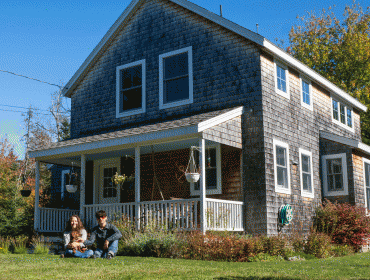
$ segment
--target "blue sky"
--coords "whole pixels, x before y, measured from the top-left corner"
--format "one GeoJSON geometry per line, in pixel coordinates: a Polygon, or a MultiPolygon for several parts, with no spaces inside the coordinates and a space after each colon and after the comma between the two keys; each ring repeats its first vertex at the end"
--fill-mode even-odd
{"type": "MultiPolygon", "coordinates": [[[[131,1],[126,0],[118,1],[52,1],[16,1],[0,1],[0,70],[8,71],[54,84],[66,84],[119,16],[131,1]]],[[[259,23],[259,33],[271,41],[275,43],[277,38],[285,41],[284,47],[288,47],[289,39],[288,34],[292,26],[301,22],[297,20],[297,15],[302,16],[308,12],[321,13],[321,9],[336,5],[333,10],[340,19],[346,5],[352,5],[352,0],[303,1],[291,0],[282,1],[266,0],[261,1],[253,0],[244,1],[240,0],[192,0],[192,2],[215,13],[219,14],[219,6],[222,5],[224,17],[238,24],[256,32],[256,24],[259,23]]],[[[24,154],[24,145],[20,140],[24,132],[21,112],[9,112],[26,110],[9,106],[27,107],[32,106],[46,111],[50,105],[50,93],[57,91],[57,87],[2,72],[0,72],[0,138],[6,135],[15,148],[16,154],[23,158],[24,154]]],[[[364,8],[370,4],[368,0],[359,0],[360,5],[364,8]]]]}

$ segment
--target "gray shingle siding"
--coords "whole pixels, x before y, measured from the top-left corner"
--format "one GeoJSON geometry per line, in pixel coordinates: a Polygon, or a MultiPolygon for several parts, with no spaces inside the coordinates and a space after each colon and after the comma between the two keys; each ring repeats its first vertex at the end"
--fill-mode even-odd
{"type": "Polygon", "coordinates": [[[260,108],[259,97],[261,93],[259,51],[254,45],[238,35],[234,34],[215,24],[190,12],[175,4],[164,1],[151,1],[140,7],[130,21],[112,42],[110,47],[105,51],[76,89],[72,96],[71,137],[75,138],[128,128],[151,123],[155,123],[200,113],[241,105],[248,107],[260,108]],[[159,110],[159,55],[182,48],[192,46],[193,62],[193,84],[194,100],[192,104],[161,110],[159,110]],[[115,110],[116,90],[116,67],[122,65],[136,61],[146,58],[146,113],[117,119],[115,110]]]}

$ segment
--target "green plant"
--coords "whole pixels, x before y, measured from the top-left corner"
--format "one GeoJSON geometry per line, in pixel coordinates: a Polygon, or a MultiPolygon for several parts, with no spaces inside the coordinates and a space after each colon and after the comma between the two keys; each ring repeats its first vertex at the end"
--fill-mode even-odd
{"type": "Polygon", "coordinates": [[[31,242],[32,243],[33,251],[34,254],[48,254],[49,252],[49,247],[46,240],[43,236],[39,237],[34,237],[31,242]]]}
{"type": "Polygon", "coordinates": [[[26,254],[28,251],[27,247],[28,237],[23,235],[17,237],[15,237],[11,239],[11,251],[15,254],[26,254]]]}
{"type": "Polygon", "coordinates": [[[354,254],[354,250],[351,246],[347,245],[343,245],[333,244],[331,250],[334,257],[340,257],[354,254]]]}
{"type": "Polygon", "coordinates": [[[0,237],[0,254],[6,254],[10,253],[10,249],[9,251],[11,245],[11,241],[9,237],[0,237]]]}
{"type": "Polygon", "coordinates": [[[274,261],[282,261],[285,259],[281,256],[273,256],[267,253],[258,253],[257,255],[249,257],[248,260],[250,262],[257,262],[274,261]]]}
{"type": "Polygon", "coordinates": [[[267,253],[272,256],[284,256],[287,244],[286,238],[281,236],[272,236],[268,237],[260,237],[263,243],[264,252],[267,253]]]}
{"type": "Polygon", "coordinates": [[[323,233],[313,231],[308,235],[306,245],[305,243],[304,253],[313,255],[318,258],[325,258],[331,256],[332,253],[331,248],[332,250],[331,243],[331,238],[327,235],[323,233]]]}

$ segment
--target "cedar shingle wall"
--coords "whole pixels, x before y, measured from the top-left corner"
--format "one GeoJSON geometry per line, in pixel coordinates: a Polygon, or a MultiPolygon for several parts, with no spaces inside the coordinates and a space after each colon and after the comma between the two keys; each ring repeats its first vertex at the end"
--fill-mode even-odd
{"type": "MultiPolygon", "coordinates": [[[[360,139],[360,130],[359,115],[356,110],[353,115],[355,134],[333,123],[332,118],[330,93],[312,83],[313,112],[301,106],[301,98],[299,73],[289,68],[289,82],[290,100],[275,92],[275,69],[272,57],[266,54],[261,54],[262,79],[263,111],[264,142],[266,166],[266,197],[267,219],[267,234],[276,234],[279,230],[277,222],[278,214],[278,208],[283,204],[291,203],[294,216],[292,224],[283,228],[282,233],[296,230],[307,232],[311,223],[311,218],[314,209],[321,201],[321,181],[320,156],[326,153],[320,149],[319,136],[320,129],[350,138],[360,139]],[[275,193],[273,162],[273,138],[289,144],[291,181],[291,195],[275,193]],[[313,156],[314,199],[301,197],[299,166],[294,166],[291,162],[299,162],[299,148],[311,151],[313,156]]],[[[352,163],[351,154],[347,155],[347,160],[350,169],[352,163]]],[[[355,196],[353,190],[348,199],[354,201],[355,196]]],[[[353,183],[353,173],[349,172],[349,181],[353,183]]]]}
{"type": "Polygon", "coordinates": [[[213,128],[206,129],[203,133],[203,138],[209,140],[227,145],[241,149],[242,148],[241,125],[241,117],[236,117],[236,118],[212,127],[213,128]]]}

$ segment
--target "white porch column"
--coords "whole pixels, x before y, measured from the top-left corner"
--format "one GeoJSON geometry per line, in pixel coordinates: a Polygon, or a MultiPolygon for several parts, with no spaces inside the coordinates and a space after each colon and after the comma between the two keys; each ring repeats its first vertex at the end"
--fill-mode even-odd
{"type": "Polygon", "coordinates": [[[81,171],[80,190],[80,217],[82,221],[86,224],[86,222],[84,219],[84,214],[85,196],[85,184],[86,166],[86,157],[83,153],[81,156],[81,171]]]}
{"type": "Polygon", "coordinates": [[[206,204],[206,195],[205,174],[205,152],[206,154],[205,145],[205,139],[201,138],[199,140],[199,146],[200,150],[199,157],[199,164],[201,172],[200,177],[200,214],[201,230],[203,234],[205,234],[207,225],[206,214],[207,205],[206,204]]]}
{"type": "Polygon", "coordinates": [[[140,228],[140,204],[139,206],[140,198],[140,147],[138,146],[136,147],[135,148],[135,202],[136,202],[135,207],[135,211],[136,229],[139,230],[140,228]]]}
{"type": "Polygon", "coordinates": [[[40,165],[39,161],[36,160],[35,165],[35,201],[34,224],[34,228],[36,232],[39,231],[40,227],[40,222],[39,199],[39,194],[40,176],[40,165]]]}

